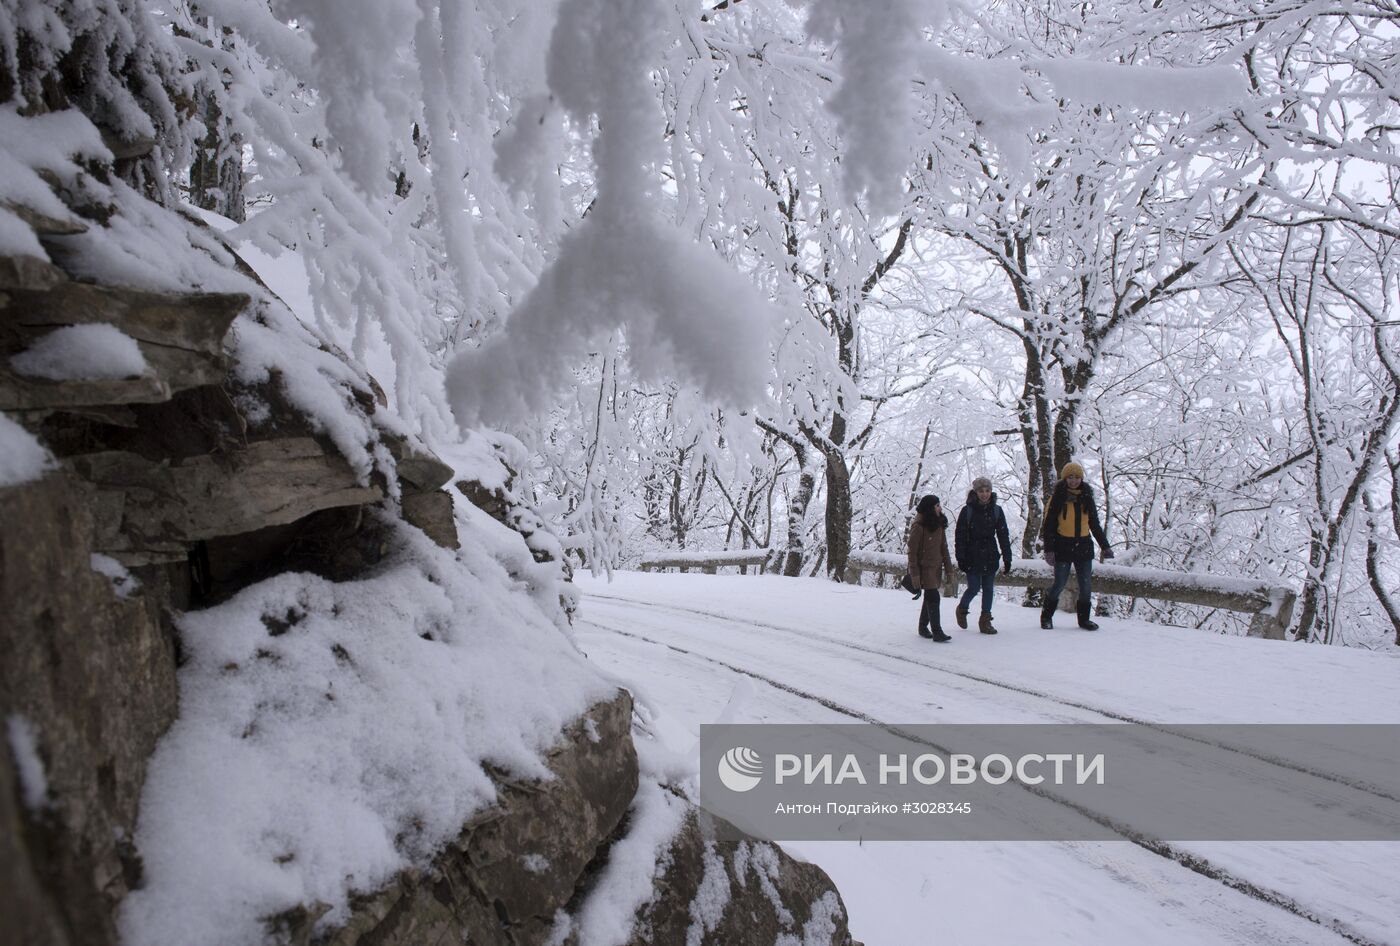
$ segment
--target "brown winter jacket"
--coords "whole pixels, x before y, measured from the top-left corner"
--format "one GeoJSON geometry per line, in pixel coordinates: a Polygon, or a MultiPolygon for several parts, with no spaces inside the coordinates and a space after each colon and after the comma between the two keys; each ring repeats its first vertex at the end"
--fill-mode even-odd
{"type": "Polygon", "coordinates": [[[953,562],[948,549],[946,524],[933,530],[927,527],[920,516],[916,515],[909,531],[908,540],[908,568],[912,583],[919,589],[931,589],[940,587],[945,578],[953,574],[953,562]]]}

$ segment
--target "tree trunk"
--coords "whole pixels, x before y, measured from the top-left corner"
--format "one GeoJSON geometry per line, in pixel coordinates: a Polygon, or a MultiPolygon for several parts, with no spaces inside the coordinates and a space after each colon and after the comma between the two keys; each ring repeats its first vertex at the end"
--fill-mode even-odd
{"type": "Polygon", "coordinates": [[[214,96],[206,96],[203,120],[207,130],[205,135],[195,143],[190,171],[190,196],[192,203],[203,209],[212,211],[240,223],[246,220],[244,197],[244,175],[242,163],[242,141],[231,130],[223,119],[214,96]]]}
{"type": "MultiPolygon", "coordinates": [[[[246,220],[244,194],[243,143],[223,113],[216,95],[207,91],[203,96],[202,121],[205,128],[205,135],[194,143],[190,175],[190,200],[196,206],[216,213],[240,223],[246,220]]],[[[226,51],[232,49],[232,31],[223,29],[223,46],[226,51]]]]}
{"type": "Polygon", "coordinates": [[[666,542],[668,529],[666,518],[663,510],[666,505],[665,486],[659,473],[653,472],[647,475],[642,484],[642,501],[646,519],[646,533],[661,542],[666,542]]]}
{"type": "Polygon", "coordinates": [[[672,535],[672,539],[678,548],[684,550],[686,546],[687,524],[684,514],[684,501],[682,495],[683,484],[680,464],[684,458],[684,452],[672,472],[671,490],[668,505],[669,526],[672,535]]]}
{"type": "Polygon", "coordinates": [[[827,576],[836,581],[844,581],[851,543],[852,504],[849,471],[844,457],[839,451],[827,454],[825,464],[826,506],[825,527],[827,555],[827,576]]]}
{"type": "MultiPolygon", "coordinates": [[[[1385,585],[1380,572],[1380,548],[1377,539],[1378,529],[1374,504],[1369,494],[1363,494],[1363,503],[1367,513],[1367,538],[1366,571],[1371,588],[1391,624],[1395,634],[1395,644],[1400,647],[1400,604],[1385,585]]],[[[1400,490],[1392,484],[1392,503],[1400,497],[1400,490]]],[[[1400,511],[1392,504],[1392,514],[1400,523],[1400,511]]]]}
{"type": "Polygon", "coordinates": [[[1327,551],[1325,538],[1314,528],[1310,544],[1308,573],[1300,596],[1301,610],[1296,639],[1300,641],[1308,641],[1314,638],[1314,628],[1323,612],[1322,604],[1325,598],[1325,590],[1322,583],[1322,577],[1326,570],[1327,551]]]}
{"type": "Polygon", "coordinates": [[[1055,418],[1053,430],[1054,471],[1058,471],[1066,464],[1074,460],[1079,448],[1077,424],[1085,395],[1094,378],[1096,355],[1090,331],[1086,329],[1082,343],[1085,347],[1085,355],[1063,369],[1064,399],[1055,418]]]}
{"type": "Polygon", "coordinates": [[[796,577],[800,575],[803,557],[804,545],[803,533],[806,513],[815,487],[815,477],[807,462],[808,451],[804,450],[798,456],[800,469],[798,486],[789,499],[787,546],[782,574],[789,577],[796,577]]]}
{"type": "Polygon", "coordinates": [[[1049,495],[1054,479],[1051,449],[1052,444],[1049,404],[1045,391],[1044,370],[1039,351],[1030,337],[1022,337],[1025,360],[1023,389],[1017,412],[1027,466],[1026,521],[1021,542],[1021,554],[1028,558],[1035,557],[1044,511],[1044,500],[1049,495]]]}
{"type": "Polygon", "coordinates": [[[914,477],[907,509],[914,509],[919,498],[919,489],[922,479],[923,467],[927,453],[928,443],[931,434],[932,424],[928,423],[925,429],[920,453],[914,477]]]}

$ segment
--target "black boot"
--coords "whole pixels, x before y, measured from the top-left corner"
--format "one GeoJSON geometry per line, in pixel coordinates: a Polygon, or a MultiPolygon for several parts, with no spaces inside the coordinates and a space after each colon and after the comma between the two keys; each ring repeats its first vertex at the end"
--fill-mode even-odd
{"type": "Polygon", "coordinates": [[[1040,615],[1040,628],[1048,630],[1053,628],[1053,614],[1054,608],[1053,603],[1042,607],[1040,615]]]}
{"type": "Polygon", "coordinates": [[[925,626],[921,625],[918,631],[920,637],[927,638],[932,638],[936,635],[925,626]]]}
{"type": "Polygon", "coordinates": [[[1091,631],[1099,630],[1099,625],[1091,619],[1090,602],[1081,600],[1078,604],[1078,623],[1080,628],[1091,631]]]}
{"type": "Polygon", "coordinates": [[[932,632],[932,639],[936,642],[940,643],[949,641],[952,639],[950,635],[945,634],[941,628],[934,628],[932,632]]]}

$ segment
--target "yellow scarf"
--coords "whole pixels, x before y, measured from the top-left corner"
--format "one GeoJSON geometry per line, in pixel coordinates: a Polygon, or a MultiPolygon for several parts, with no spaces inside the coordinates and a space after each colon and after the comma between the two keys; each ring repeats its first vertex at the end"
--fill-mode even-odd
{"type": "Polygon", "coordinates": [[[1082,495],[1082,490],[1067,489],[1067,499],[1061,510],[1057,524],[1058,535],[1069,538],[1077,538],[1089,536],[1088,514],[1078,514],[1079,501],[1082,495]]]}

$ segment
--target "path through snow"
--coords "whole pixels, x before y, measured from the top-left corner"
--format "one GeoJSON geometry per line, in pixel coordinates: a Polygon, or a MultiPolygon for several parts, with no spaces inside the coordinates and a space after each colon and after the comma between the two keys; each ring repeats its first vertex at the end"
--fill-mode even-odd
{"type": "MultiPolygon", "coordinates": [[[[586,577],[577,639],[592,659],[632,689],[651,711],[658,736],[680,752],[697,744],[700,724],[712,722],[1053,723],[1400,723],[1400,657],[1216,635],[1140,622],[1106,620],[1099,634],[1084,633],[1061,615],[1054,631],[1039,630],[1037,612],[999,601],[997,637],[952,628],[952,603],[943,602],[944,620],[955,641],[939,646],[914,635],[917,607],[903,592],[776,577],[620,573],[611,582],[586,577]]],[[[1400,897],[1391,881],[1400,871],[1400,842],[1182,843],[1160,850],[1125,842],[800,842],[784,846],[828,871],[846,898],[853,935],[873,946],[935,942],[972,945],[1009,942],[1136,944],[1400,944],[1400,897]]]]}

